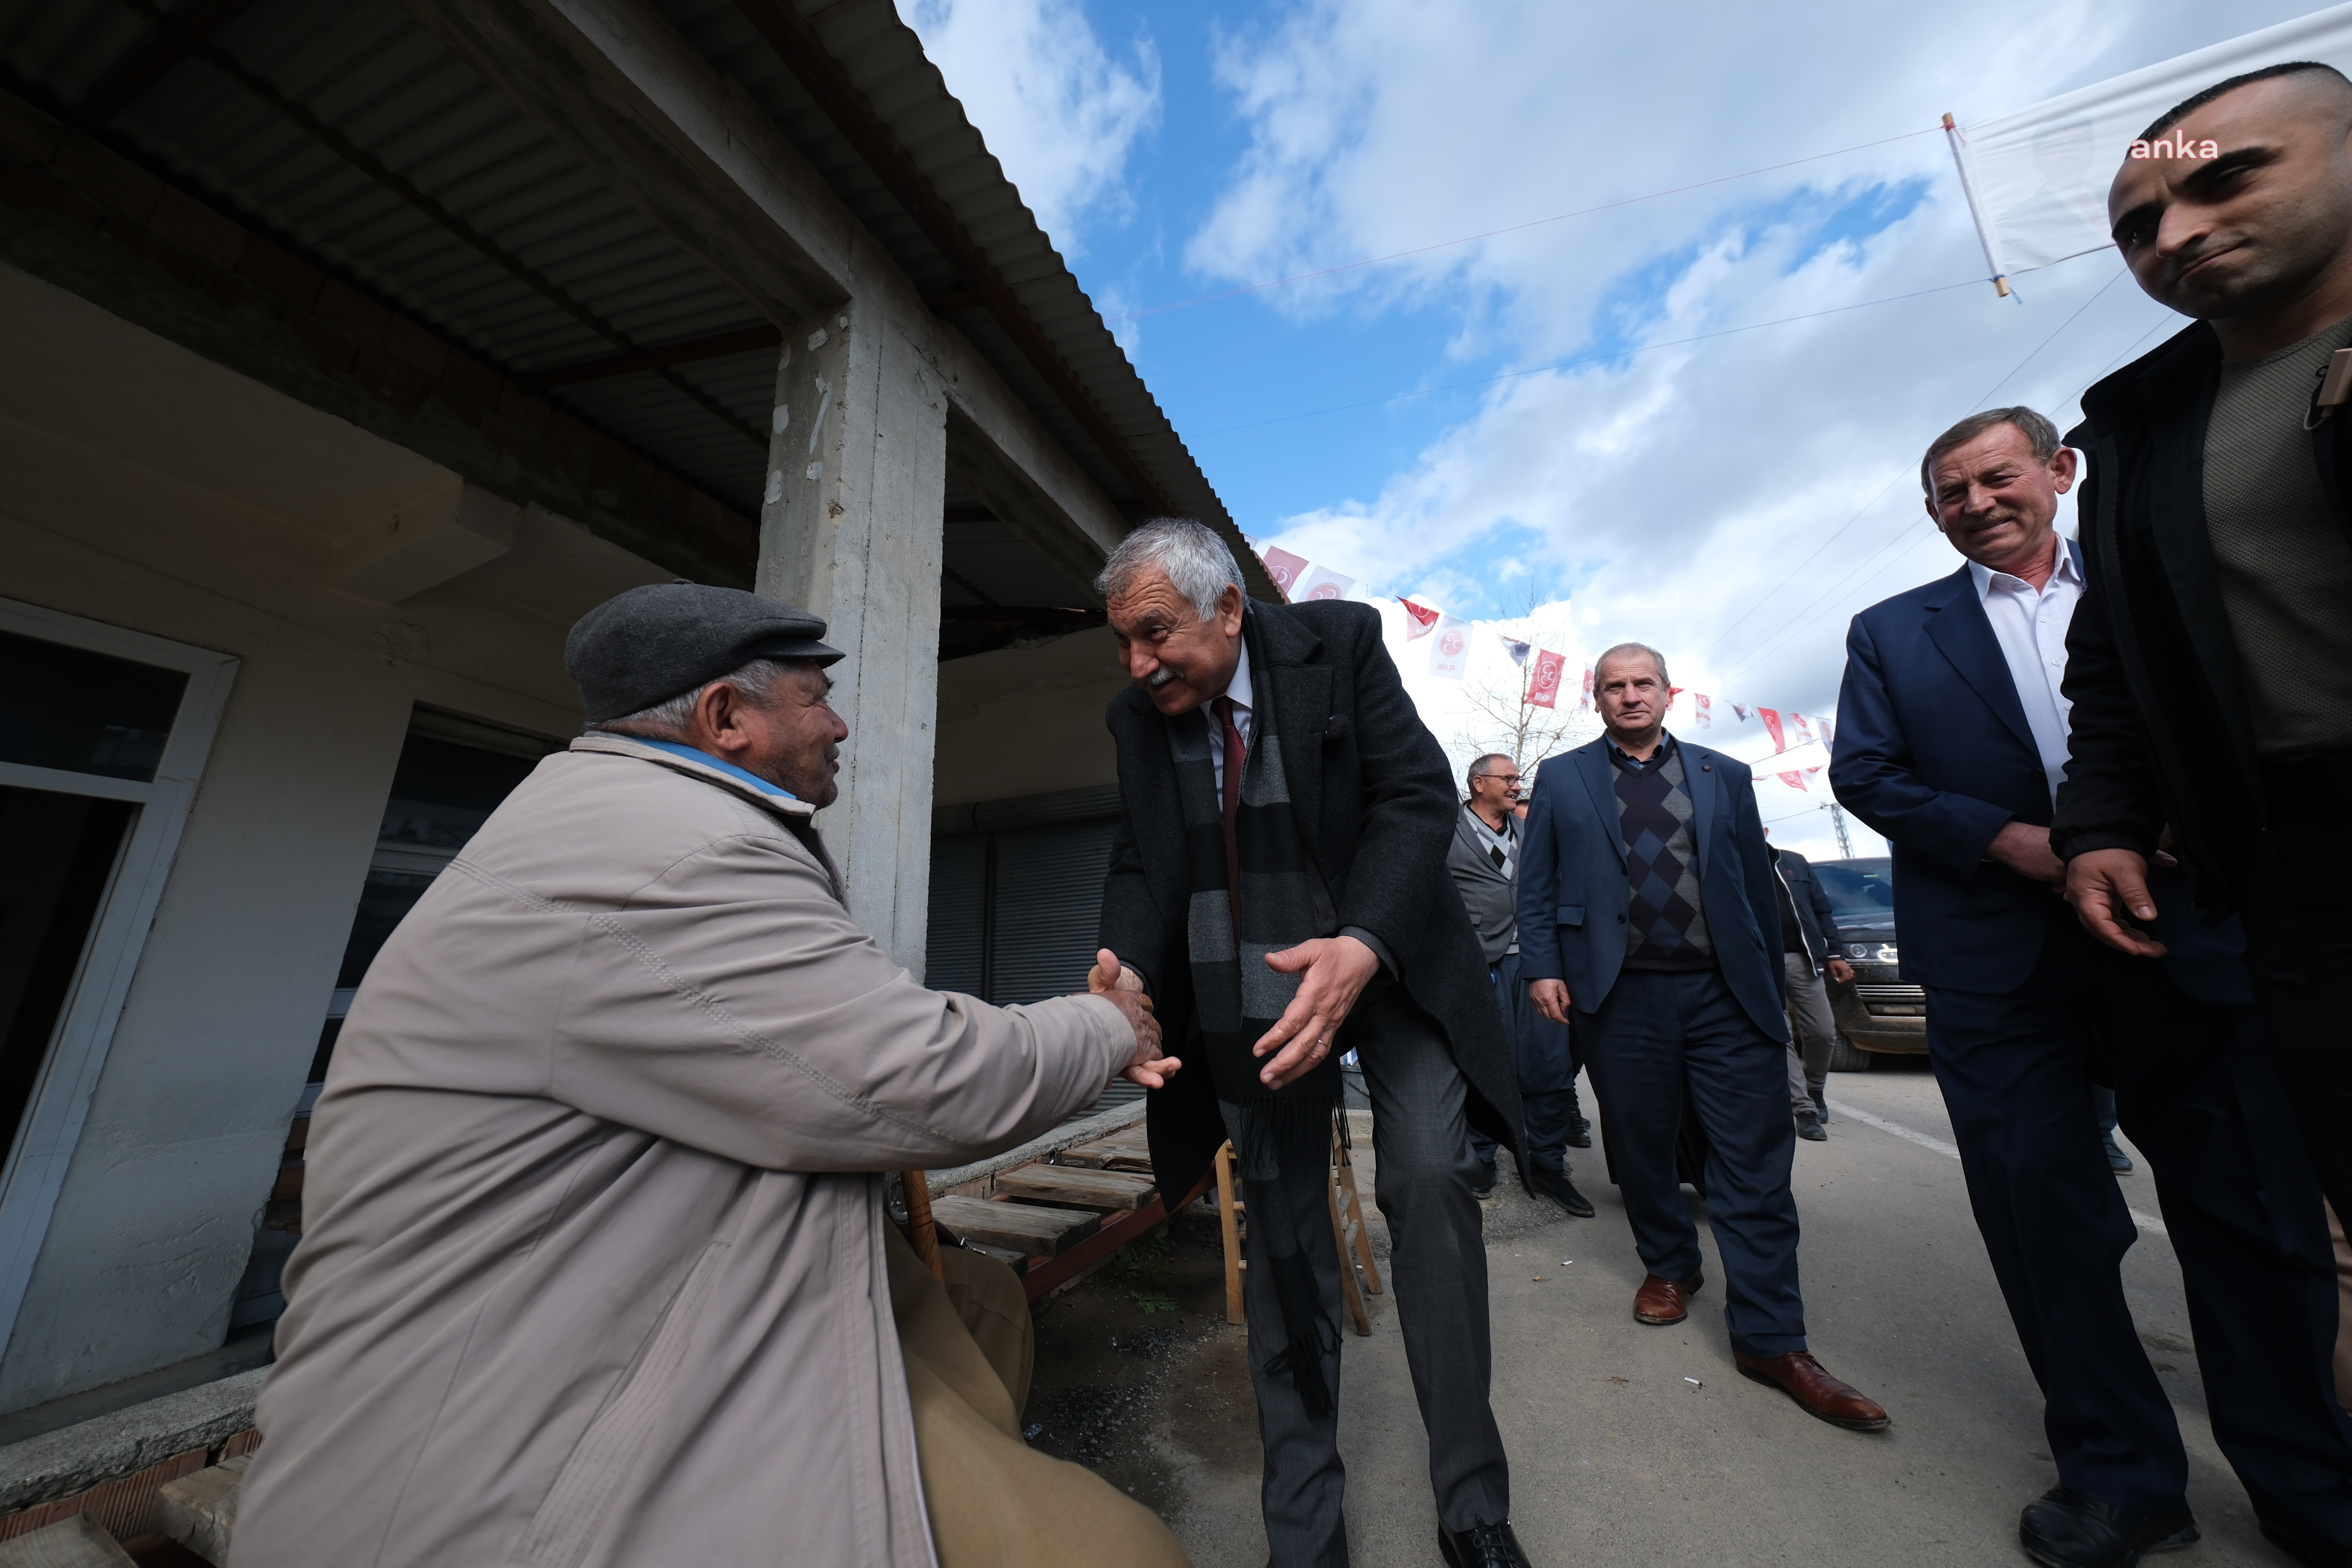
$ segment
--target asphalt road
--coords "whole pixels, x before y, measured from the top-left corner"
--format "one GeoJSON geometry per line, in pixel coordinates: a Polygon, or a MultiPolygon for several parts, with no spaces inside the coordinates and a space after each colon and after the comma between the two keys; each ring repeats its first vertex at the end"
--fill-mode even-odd
{"type": "MultiPolygon", "coordinates": [[[[1655,1329],[1633,1321],[1630,1302],[1643,1272],[1599,1149],[1574,1153],[1576,1178],[1600,1212],[1579,1222],[1505,1185],[1487,1213],[1497,1417],[1513,1459],[1514,1525],[1536,1568],[1594,1564],[2024,1564],[2014,1530],[2019,1509],[2055,1481],[2040,1426],[2039,1400],[1975,1233],[1957,1159],[1940,1098],[1922,1063],[1832,1078],[1830,1142],[1799,1144],[1795,1182],[1804,1228],[1801,1264],[1812,1348],[1826,1366],[1885,1404],[1894,1426],[1874,1436],[1833,1429],[1734,1371],[1722,1323],[1719,1262],[1702,1226],[1710,1285],[1684,1325],[1655,1329]]],[[[1161,1504],[1200,1568],[1254,1568],[1266,1558],[1256,1499],[1258,1458],[1238,1361],[1238,1332],[1219,1327],[1189,1374],[1180,1372],[1146,1444],[1156,1450],[1170,1486],[1161,1504]]],[[[1371,1338],[1347,1337],[1341,1400],[1352,1560],[1359,1568],[1438,1564],[1425,1448],[1391,1306],[1382,1297],[1371,1338]]],[[[2177,1408],[2191,1460],[2190,1502],[2205,1534],[2201,1545],[2160,1560],[2180,1565],[2290,1563],[2265,1542],[2208,1428],[2177,1264],[2160,1227],[2145,1226],[2125,1271],[2142,1336],[2177,1408]]],[[[2144,1169],[2120,1179],[2132,1207],[2153,1219],[2158,1205],[2144,1169]]],[[[1363,1185],[1370,1199],[1370,1152],[1359,1141],[1363,1185]]]]}

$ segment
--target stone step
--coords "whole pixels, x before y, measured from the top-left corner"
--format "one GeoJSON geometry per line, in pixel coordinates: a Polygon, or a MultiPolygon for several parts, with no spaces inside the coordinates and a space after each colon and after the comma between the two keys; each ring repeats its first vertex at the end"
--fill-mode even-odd
{"type": "Polygon", "coordinates": [[[104,1528],[86,1516],[78,1515],[0,1543],[0,1568],[132,1568],[134,1561],[104,1528]]]}
{"type": "Polygon", "coordinates": [[[157,1494],[157,1511],[163,1532],[219,1568],[227,1564],[239,1489],[251,1456],[245,1453],[164,1485],[157,1494]]]}
{"type": "Polygon", "coordinates": [[[1150,1201],[1157,1189],[1151,1177],[1118,1171],[1042,1164],[1024,1167],[1000,1174],[995,1181],[995,1194],[1026,1203],[1102,1211],[1133,1210],[1150,1201]]]}
{"type": "Polygon", "coordinates": [[[1032,1257],[1056,1255],[1098,1230],[1103,1217],[1099,1213],[950,1195],[932,1200],[934,1220],[960,1235],[1032,1257]]]}

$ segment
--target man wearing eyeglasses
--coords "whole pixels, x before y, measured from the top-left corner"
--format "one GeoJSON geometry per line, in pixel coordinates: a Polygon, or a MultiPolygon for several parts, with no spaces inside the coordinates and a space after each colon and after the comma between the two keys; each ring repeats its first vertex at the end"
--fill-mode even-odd
{"type": "MultiPolygon", "coordinates": [[[[1522,791],[1522,774],[1508,754],[1490,753],[1475,759],[1466,775],[1469,797],[1456,821],[1446,860],[1480,941],[1512,1053],[1526,1118],[1528,1185],[1578,1217],[1591,1217],[1594,1207],[1570,1182],[1565,1150],[1590,1147],[1589,1125],[1580,1112],[1575,1087],[1577,1068],[1570,1029],[1536,1013],[1521,976],[1517,919],[1517,878],[1522,826],[1515,808],[1522,791]]],[[[1494,1141],[1474,1131],[1470,1142],[1481,1166],[1474,1191],[1484,1198],[1496,1182],[1494,1141]]]]}

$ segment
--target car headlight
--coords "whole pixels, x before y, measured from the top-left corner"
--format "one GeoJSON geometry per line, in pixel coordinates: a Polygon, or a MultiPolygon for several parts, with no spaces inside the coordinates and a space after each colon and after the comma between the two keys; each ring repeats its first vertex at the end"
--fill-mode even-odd
{"type": "Polygon", "coordinates": [[[1859,960],[1867,958],[1870,952],[1868,945],[1862,943],[1849,943],[1847,949],[1848,954],[1851,958],[1859,960]]]}
{"type": "Polygon", "coordinates": [[[1879,945],[1874,955],[1877,962],[1887,963],[1898,963],[1898,949],[1896,943],[1889,942],[1879,945]]]}

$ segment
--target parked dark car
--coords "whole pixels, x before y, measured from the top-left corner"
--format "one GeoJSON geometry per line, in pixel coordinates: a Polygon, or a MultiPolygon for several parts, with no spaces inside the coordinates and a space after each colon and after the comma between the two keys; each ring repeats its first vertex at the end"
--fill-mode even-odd
{"type": "Polygon", "coordinates": [[[1842,1038],[1832,1066],[1849,1070],[1868,1067],[1867,1052],[1918,1054],[1926,1051],[1926,1001],[1923,988],[1899,979],[1897,940],[1894,916],[1892,861],[1884,858],[1816,861],[1813,868],[1830,902],[1835,921],[1834,951],[1854,968],[1853,983],[1828,983],[1832,1008],[1842,1038]]]}

